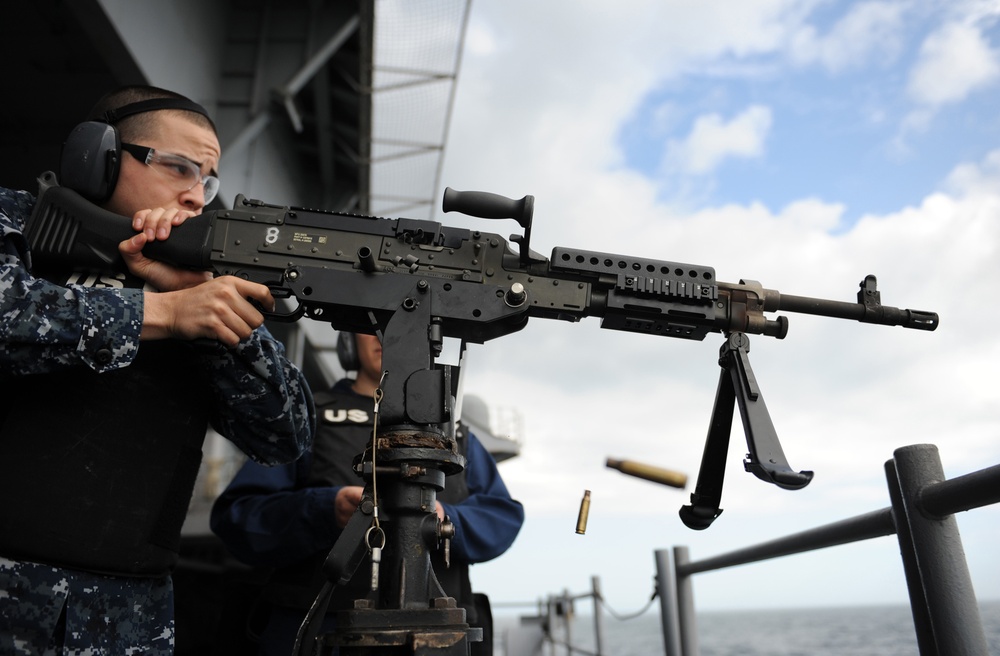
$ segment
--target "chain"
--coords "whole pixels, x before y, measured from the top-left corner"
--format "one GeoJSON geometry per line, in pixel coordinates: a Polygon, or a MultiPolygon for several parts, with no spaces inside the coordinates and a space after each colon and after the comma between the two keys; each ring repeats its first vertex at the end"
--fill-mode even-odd
{"type": "Polygon", "coordinates": [[[372,479],[373,511],[373,526],[381,530],[379,520],[379,512],[378,514],[379,502],[377,488],[376,460],[378,425],[379,421],[380,403],[384,395],[382,384],[388,372],[383,371],[378,384],[373,393],[374,412],[371,451],[372,479]]]}

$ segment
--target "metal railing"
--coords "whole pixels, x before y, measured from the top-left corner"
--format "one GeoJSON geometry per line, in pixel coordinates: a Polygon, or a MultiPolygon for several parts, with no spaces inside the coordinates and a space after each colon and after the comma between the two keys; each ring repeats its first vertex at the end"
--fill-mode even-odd
{"type": "Polygon", "coordinates": [[[946,481],[936,446],[925,444],[899,448],[885,465],[891,505],[886,508],[699,561],[690,561],[686,546],[674,547],[672,564],[669,550],[656,550],[657,589],[661,602],[661,618],[666,656],[698,656],[697,632],[691,577],[695,574],[895,534],[899,542],[920,656],[988,655],[988,647],[954,513],[1000,503],[1000,464],[946,481]]]}
{"type": "MultiPolygon", "coordinates": [[[[656,595],[660,600],[660,617],[666,656],[699,656],[692,577],[700,573],[896,534],[899,544],[920,656],[986,656],[990,653],[954,513],[1000,503],[1000,464],[949,480],[945,478],[936,445],[922,444],[898,448],[885,466],[891,506],[698,561],[690,560],[687,547],[677,546],[670,550],[656,550],[656,595]]],[[[592,593],[554,595],[538,605],[538,642],[547,642],[554,656],[560,648],[568,655],[599,656],[603,653],[602,601],[599,580],[594,576],[592,593]],[[586,598],[594,599],[594,652],[574,645],[571,634],[573,601],[586,598]]]]}
{"type": "Polygon", "coordinates": [[[516,633],[506,635],[504,639],[503,652],[505,656],[541,656],[545,654],[556,656],[560,651],[567,656],[604,656],[603,599],[599,577],[591,576],[591,592],[573,594],[566,590],[559,594],[551,595],[533,602],[493,603],[494,608],[506,607],[510,608],[535,606],[537,615],[519,618],[528,625],[519,627],[516,633]],[[594,642],[593,650],[574,644],[573,627],[575,616],[575,602],[586,599],[593,600],[594,642]],[[543,649],[547,643],[549,651],[543,649]]]}

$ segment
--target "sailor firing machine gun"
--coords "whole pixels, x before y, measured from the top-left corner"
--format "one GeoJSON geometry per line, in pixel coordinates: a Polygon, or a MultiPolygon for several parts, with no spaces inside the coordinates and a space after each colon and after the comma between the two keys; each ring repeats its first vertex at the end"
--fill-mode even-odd
{"type": "MultiPolygon", "coordinates": [[[[434,502],[448,475],[464,467],[453,437],[455,383],[450,365],[436,364],[445,336],[479,344],[522,329],[531,317],[576,321],[589,316],[601,317],[602,328],[702,341],[710,332],[723,334],[718,390],[695,492],[679,513],[685,525],[705,530],[719,514],[726,458],[735,406],[739,408],[748,444],[745,470],[784,489],[800,489],[810,482],[813,472],[792,470],[783,452],[748,359],[750,333],[783,338],[789,326],[786,317],[768,318],[765,313],[796,312],[932,331],[939,325],[936,313],[882,306],[874,275],[862,280],[855,303],[786,295],[744,279],[737,284],[718,281],[711,267],[559,247],[546,258],[530,250],[533,197],[512,200],[495,194],[445,190],[443,209],[478,217],[514,219],[524,231],[508,240],[494,233],[449,227],[429,220],[389,219],[272,205],[238,196],[233,209],[206,212],[175,228],[169,240],[147,245],[146,255],[178,266],[237,276],[268,286],[275,298],[287,298],[294,309],[271,319],[328,321],[335,329],[379,335],[383,346],[383,378],[374,400],[378,425],[371,445],[354,466],[367,483],[363,500],[325,563],[329,588],[347,580],[366,559],[371,563],[373,595],[339,617],[337,633],[315,640],[304,622],[298,643],[302,649],[338,645],[341,654],[369,654],[392,645],[409,645],[415,654],[466,654],[468,642],[482,639],[464,623],[464,611],[437,592],[428,550],[447,547],[451,523],[437,521],[434,502]]],[[[47,173],[41,177],[39,199],[27,233],[34,263],[69,262],[101,268],[123,267],[116,245],[133,234],[130,221],[95,207],[47,173]]],[[[322,597],[310,613],[322,615],[322,597]]]]}

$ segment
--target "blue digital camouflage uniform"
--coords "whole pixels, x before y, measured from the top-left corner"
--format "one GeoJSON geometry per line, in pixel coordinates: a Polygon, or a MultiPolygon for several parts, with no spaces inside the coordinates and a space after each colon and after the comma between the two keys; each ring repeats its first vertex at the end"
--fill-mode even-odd
{"type": "Polygon", "coordinates": [[[169,577],[161,579],[131,579],[106,577],[54,567],[0,559],[0,654],[62,654],[66,656],[114,656],[131,654],[147,656],[169,656],[173,653],[174,631],[172,614],[173,592],[169,577]],[[16,606],[18,615],[11,613],[16,606]]]}
{"type": "Polygon", "coordinates": [[[42,373],[66,366],[86,365],[100,372],[127,366],[137,353],[143,306],[141,290],[76,287],[66,288],[32,276],[27,244],[22,231],[34,205],[34,197],[29,193],[0,189],[0,343],[0,358],[7,373],[18,374],[42,373]],[[109,339],[114,348],[106,349],[109,339]]]}
{"type": "MultiPolygon", "coordinates": [[[[60,285],[32,276],[30,256],[23,231],[35,201],[31,193],[0,189],[0,378],[12,385],[21,377],[63,372],[84,367],[103,374],[130,366],[138,354],[143,312],[143,291],[116,284],[97,286],[82,284],[60,285]]],[[[6,558],[0,552],[0,654],[171,654],[173,649],[173,594],[169,576],[132,578],[107,576],[6,558]],[[60,651],[44,651],[58,622],[57,641],[65,623],[65,643],[60,651]]],[[[212,426],[257,462],[267,465],[293,461],[309,448],[315,420],[310,391],[301,372],[285,359],[283,346],[262,327],[232,350],[221,346],[199,349],[197,357],[202,368],[211,372],[212,426]]],[[[0,422],[5,412],[0,396],[0,422]]],[[[6,437],[0,427],[0,441],[6,437]]]]}
{"type": "MultiPolygon", "coordinates": [[[[19,375],[46,373],[66,367],[85,365],[101,373],[127,366],[137,354],[142,323],[143,290],[73,285],[64,288],[29,274],[30,257],[22,230],[35,202],[31,193],[0,188],[0,360],[4,373],[19,375]]],[[[204,351],[204,358],[215,374],[214,379],[224,411],[216,428],[255,461],[265,465],[291,462],[308,448],[314,418],[311,397],[303,375],[284,358],[284,348],[262,326],[234,349],[221,348],[204,351]],[[293,435],[295,439],[277,439],[277,435],[293,435]]]]}

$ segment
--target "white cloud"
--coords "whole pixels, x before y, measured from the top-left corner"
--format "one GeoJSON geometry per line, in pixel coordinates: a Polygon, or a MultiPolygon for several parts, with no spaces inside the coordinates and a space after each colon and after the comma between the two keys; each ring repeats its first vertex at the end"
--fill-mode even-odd
{"type": "MultiPolygon", "coordinates": [[[[506,481],[528,509],[528,522],[512,553],[473,572],[498,602],[557,591],[581,574],[623,580],[614,569],[622,561],[648,570],[652,549],[687,543],[697,558],[888,505],[882,465],[899,445],[938,442],[949,477],[1000,462],[996,385],[989,384],[1000,350],[988,327],[1000,324],[991,284],[1000,277],[1000,154],[957,166],[939,190],[926,188],[914,206],[869,213],[851,230],[843,230],[844,204],[802,196],[781,208],[759,204],[703,205],[681,213],[665,201],[658,181],[621,167],[617,133],[644,99],[683,72],[778,52],[802,27],[809,12],[779,1],[734,3],[724,11],[709,3],[625,2],[626,8],[593,12],[569,2],[474,3],[495,37],[493,54],[466,58],[443,178],[450,187],[536,196],[533,248],[546,256],[553,246],[568,246],[715,266],[720,280],[753,279],[786,293],[853,302],[859,280],[874,272],[885,304],[941,312],[942,324],[935,334],[792,314],[787,340],[753,337],[751,359],[791,466],[818,472],[812,485],[798,493],[779,490],[742,472],[739,420],[733,438],[723,502],[727,512],[713,528],[695,535],[681,526],[675,512],[690,493],[662,488],[604,469],[605,456],[626,457],[696,474],[717,384],[719,335],[694,343],[602,330],[595,318],[574,325],[532,318],[525,330],[471,349],[464,388],[498,406],[517,407],[525,416],[526,441],[522,457],[500,465],[506,481]],[[594,490],[593,512],[610,516],[603,531],[596,516],[585,538],[572,533],[582,490],[594,490]],[[540,525],[561,527],[552,542],[533,542],[540,525]],[[508,576],[515,569],[540,586],[527,590],[508,576]],[[546,572],[539,568],[539,550],[559,555],[546,572]],[[611,544],[615,558],[594,557],[611,544]],[[645,527],[638,539],[625,526],[645,527]]],[[[710,173],[732,158],[763,156],[775,123],[770,98],[762,96],[738,115],[705,112],[672,147],[674,171],[710,173]]],[[[846,563],[859,569],[857,589],[828,585],[826,602],[851,603],[865,597],[905,603],[904,584],[890,592],[867,585],[875,572],[898,567],[891,552],[886,561],[846,563]]],[[[846,43],[848,34],[875,35],[892,21],[876,21],[877,3],[868,3],[868,24],[861,13],[830,32],[812,60],[828,66],[854,64],[835,44],[846,43]]],[[[977,591],[996,598],[1000,578],[978,577],[977,591]]],[[[965,539],[970,562],[996,541],[965,539]]],[[[727,583],[704,582],[698,600],[718,598],[727,583]]],[[[797,166],[828,155],[800,148],[797,166]]],[[[767,592],[773,603],[798,603],[802,598],[767,592]]],[[[675,128],[676,115],[665,105],[662,127],[675,128]]],[[[626,608],[640,598],[634,590],[616,601],[626,608]]],[[[474,226],[503,234],[506,230],[479,219],[474,226]]],[[[893,185],[891,171],[870,185],[893,185]]],[[[689,98],[680,93],[668,101],[680,108],[689,98]]],[[[978,510],[964,519],[980,523],[978,510]]]]}
{"type": "Polygon", "coordinates": [[[918,61],[910,73],[907,90],[912,100],[923,105],[938,106],[963,100],[974,91],[994,83],[1000,78],[1000,54],[990,47],[980,31],[973,25],[954,22],[944,26],[927,37],[921,47],[918,61]]]}
{"type": "Polygon", "coordinates": [[[500,193],[514,194],[538,190],[531,184],[560,156],[566,159],[558,164],[568,171],[567,161],[593,161],[577,157],[584,148],[600,155],[602,163],[613,165],[619,154],[616,133],[624,117],[633,112],[652,91],[690,71],[779,52],[807,17],[818,0],[742,0],[714,3],[665,3],[660,0],[623,0],[612,5],[599,0],[574,1],[475,3],[454,116],[472,118],[453,122],[446,165],[454,175],[469,182],[454,181],[455,186],[482,188],[487,183],[500,193]],[[469,178],[481,169],[461,160],[457,143],[469,144],[476,159],[492,162],[489,180],[474,181],[469,178]],[[572,157],[550,148],[550,139],[579,140],[572,157]]]}
{"type": "Polygon", "coordinates": [[[849,12],[834,25],[825,36],[821,36],[813,25],[804,25],[792,38],[790,44],[790,56],[795,63],[802,65],[817,63],[834,72],[861,65],[874,59],[876,55],[881,56],[880,63],[896,58],[901,48],[904,7],[900,2],[862,2],[851,7],[849,12]]]}
{"type": "Polygon", "coordinates": [[[683,141],[672,141],[668,144],[663,166],[668,170],[678,170],[684,173],[700,175],[710,173],[726,160],[732,158],[756,158],[763,154],[765,141],[772,125],[772,111],[767,107],[755,104],[727,122],[718,114],[701,115],[695,122],[690,134],[683,141]]]}
{"type": "Polygon", "coordinates": [[[955,194],[970,195],[994,195],[1000,187],[1000,150],[995,150],[987,155],[982,164],[966,163],[959,165],[951,172],[946,181],[946,189],[955,194]]]}
{"type": "MultiPolygon", "coordinates": [[[[776,211],[759,204],[708,207],[687,216],[672,216],[647,197],[608,235],[618,252],[653,255],[715,266],[720,279],[730,281],[746,276],[782,292],[851,302],[863,275],[876,273],[885,305],[940,312],[942,325],[934,334],[791,313],[789,337],[782,341],[752,335],[751,362],[791,467],[816,470],[816,480],[799,492],[782,491],[743,472],[739,461],[746,445],[736,418],[722,503],[727,512],[709,531],[695,533],[682,529],[675,513],[693,491],[719,373],[716,357],[721,335],[694,343],[602,330],[592,318],[579,325],[533,319],[524,330],[473,352],[465,388],[499,404],[519,407],[525,415],[527,433],[523,456],[500,467],[513,493],[526,503],[529,518],[523,545],[533,544],[531,522],[557,523],[569,536],[583,489],[593,490],[592,513],[601,507],[615,519],[594,518],[586,538],[567,539],[562,572],[537,572],[556,591],[580,571],[613,577],[611,566],[588,558],[615,538],[607,523],[661,526],[649,542],[630,545],[628,560],[648,558],[651,548],[687,544],[697,558],[888,506],[883,464],[898,446],[937,443],[949,478],[1000,462],[995,435],[1000,426],[988,373],[1000,359],[1000,346],[986,327],[1000,323],[1000,307],[988,302],[991,282],[1000,277],[1000,223],[994,219],[1000,208],[1000,152],[980,162],[960,165],[948,179],[948,193],[930,193],[920,205],[889,213],[867,215],[851,230],[832,234],[844,208],[807,198],[776,211]],[[606,457],[629,458],[688,473],[686,492],[632,479],[603,467],[606,457]]],[[[516,550],[496,563],[497,580],[481,565],[477,579],[490,581],[498,599],[517,598],[516,590],[503,595],[502,573],[515,567],[534,572],[534,554],[516,550]]],[[[723,604],[728,578],[699,584],[700,603],[723,604]]],[[[905,586],[896,594],[860,583],[850,595],[874,595],[885,602],[905,602],[905,586]]],[[[990,544],[970,539],[964,544],[971,563],[982,559],[990,544]]],[[[600,207],[599,193],[590,187],[578,190],[580,207],[600,207]]],[[[579,213],[561,207],[548,218],[569,226],[579,213]]],[[[965,519],[973,526],[990,525],[982,514],[965,519]]],[[[824,556],[823,563],[849,557],[837,551],[824,556]]],[[[821,598],[811,603],[850,603],[850,599],[821,598]]],[[[890,542],[881,564],[894,563],[890,542]]],[[[575,245],[577,237],[562,236],[558,245],[575,245]]],[[[988,596],[1000,591],[994,584],[980,589],[988,596]]],[[[620,597],[619,604],[636,603],[634,597],[620,597]]]]}

